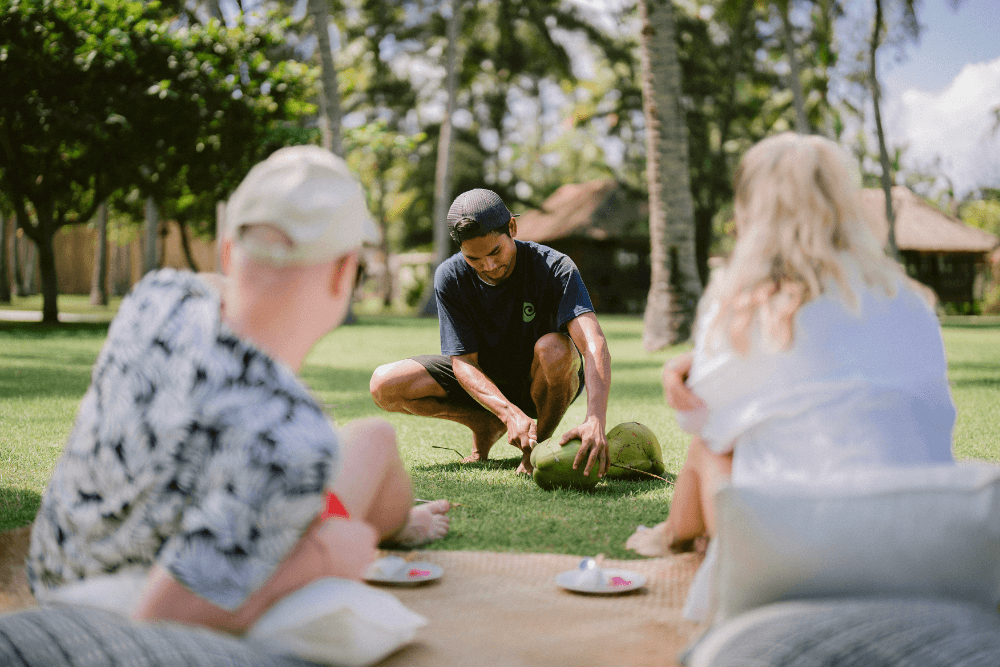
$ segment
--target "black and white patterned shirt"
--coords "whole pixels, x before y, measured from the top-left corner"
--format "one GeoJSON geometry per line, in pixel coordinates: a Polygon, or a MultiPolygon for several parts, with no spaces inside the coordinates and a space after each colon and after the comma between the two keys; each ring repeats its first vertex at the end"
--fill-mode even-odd
{"type": "Polygon", "coordinates": [[[158,563],[195,593],[226,609],[236,609],[267,580],[323,507],[324,495],[340,466],[335,430],[314,397],[292,371],[231,332],[221,320],[218,293],[193,274],[166,269],[146,276],[122,303],[93,370],[92,378],[67,444],[50,481],[33,528],[27,575],[36,595],[91,576],[158,563]]]}

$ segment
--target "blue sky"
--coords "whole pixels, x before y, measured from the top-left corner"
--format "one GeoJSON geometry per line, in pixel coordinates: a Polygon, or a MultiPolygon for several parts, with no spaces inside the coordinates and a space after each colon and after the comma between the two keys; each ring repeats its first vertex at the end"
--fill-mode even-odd
{"type": "Polygon", "coordinates": [[[947,0],[924,0],[917,12],[922,28],[919,43],[904,48],[905,61],[901,63],[890,62],[884,67],[886,92],[899,94],[906,89],[917,89],[929,92],[940,92],[957,76],[966,64],[992,61],[1000,56],[1000,3],[996,0],[964,0],[956,12],[947,0]]]}
{"type": "Polygon", "coordinates": [[[903,47],[903,61],[889,54],[881,66],[885,104],[885,124],[888,141],[896,145],[907,145],[903,164],[916,171],[941,174],[950,180],[957,196],[961,197],[973,189],[986,186],[1000,187],[1000,136],[995,109],[1000,108],[1000,2],[996,0],[964,0],[956,12],[946,0],[923,0],[918,15],[923,29],[918,43],[903,47]]]}

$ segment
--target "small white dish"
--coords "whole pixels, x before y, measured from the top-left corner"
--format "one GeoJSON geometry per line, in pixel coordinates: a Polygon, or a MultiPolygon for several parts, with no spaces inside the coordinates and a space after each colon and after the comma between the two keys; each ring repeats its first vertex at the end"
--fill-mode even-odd
{"type": "Polygon", "coordinates": [[[638,589],[645,585],[646,581],[645,575],[623,569],[605,568],[600,570],[600,577],[596,580],[592,577],[581,576],[581,569],[575,569],[562,572],[555,576],[555,583],[565,589],[575,592],[591,594],[613,594],[622,593],[638,589]]]}
{"type": "Polygon", "coordinates": [[[378,560],[372,563],[365,572],[364,581],[371,583],[396,584],[415,584],[438,579],[443,575],[443,568],[435,564],[424,562],[406,562],[398,557],[390,556],[378,560]]]}

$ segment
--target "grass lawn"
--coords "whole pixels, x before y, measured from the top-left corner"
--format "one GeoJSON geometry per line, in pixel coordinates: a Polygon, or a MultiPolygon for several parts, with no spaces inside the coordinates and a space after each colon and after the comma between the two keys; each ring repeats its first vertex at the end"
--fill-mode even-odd
{"type": "MultiPolygon", "coordinates": [[[[472,442],[463,426],[437,420],[385,414],[375,407],[366,389],[372,370],[380,363],[438,349],[436,320],[397,318],[363,317],[358,324],[338,329],[322,340],[308,358],[302,375],[338,422],[371,415],[384,416],[396,427],[403,457],[413,476],[417,498],[447,498],[464,506],[453,509],[452,532],[432,548],[444,549],[566,553],[584,555],[603,553],[612,558],[631,557],[622,544],[637,524],[651,525],[666,516],[672,487],[658,480],[638,482],[601,482],[594,493],[540,490],[531,480],[513,475],[520,453],[504,443],[496,445],[488,464],[460,466],[456,452],[434,446],[469,452],[472,442]]],[[[74,323],[52,328],[33,323],[0,322],[0,531],[31,522],[48,477],[70,429],[93,363],[106,335],[106,324],[74,323]]],[[[955,454],[960,458],[980,458],[1000,463],[1000,320],[960,318],[946,321],[944,331],[954,398],[959,414],[955,435],[955,454]]],[[[606,316],[601,318],[613,358],[613,379],[607,426],[626,421],[642,421],[659,436],[668,473],[675,473],[682,463],[687,440],[663,401],[659,381],[662,363],[685,348],[677,347],[649,355],[641,349],[642,321],[637,318],[606,316]]],[[[570,409],[557,434],[579,422],[585,414],[585,397],[581,397],[570,409]]]]}

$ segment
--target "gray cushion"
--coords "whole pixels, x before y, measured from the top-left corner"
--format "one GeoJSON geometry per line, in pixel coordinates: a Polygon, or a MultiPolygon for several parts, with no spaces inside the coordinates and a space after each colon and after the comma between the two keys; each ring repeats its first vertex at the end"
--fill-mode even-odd
{"type": "Polygon", "coordinates": [[[265,647],[203,629],[168,623],[137,623],[107,611],[91,608],[66,606],[62,607],[32,608],[0,615],[0,665],[11,667],[231,667],[313,667],[313,663],[271,654],[265,647]]]}
{"type": "Polygon", "coordinates": [[[680,658],[687,667],[993,667],[1000,665],[1000,614],[969,603],[942,599],[909,597],[886,599],[841,599],[783,602],[761,607],[714,626],[680,658]]]}

